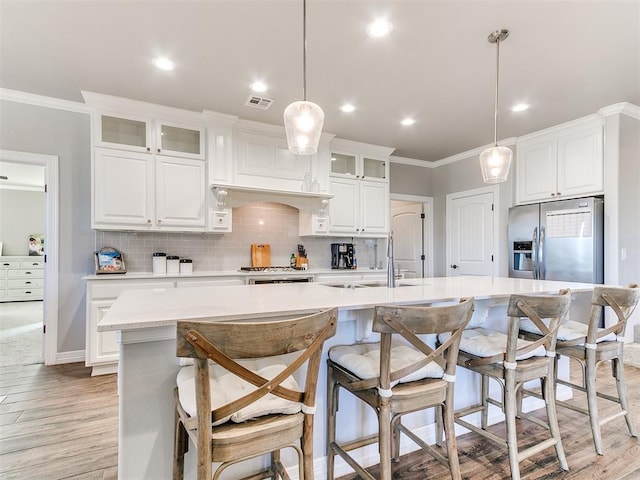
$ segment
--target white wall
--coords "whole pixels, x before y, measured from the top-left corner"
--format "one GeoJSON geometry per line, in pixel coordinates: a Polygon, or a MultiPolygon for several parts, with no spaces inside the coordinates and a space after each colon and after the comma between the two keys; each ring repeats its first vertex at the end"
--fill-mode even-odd
{"type": "Polygon", "coordinates": [[[3,244],[2,255],[29,255],[28,242],[29,236],[36,234],[42,235],[44,231],[45,209],[44,192],[8,189],[2,188],[0,192],[0,240],[3,244]]]}
{"type": "Polygon", "coordinates": [[[85,286],[81,276],[92,273],[95,239],[94,233],[90,228],[90,117],[84,114],[8,101],[0,100],[0,148],[10,150],[59,156],[59,245],[58,352],[70,352],[84,349],[85,339],[85,286]]]}

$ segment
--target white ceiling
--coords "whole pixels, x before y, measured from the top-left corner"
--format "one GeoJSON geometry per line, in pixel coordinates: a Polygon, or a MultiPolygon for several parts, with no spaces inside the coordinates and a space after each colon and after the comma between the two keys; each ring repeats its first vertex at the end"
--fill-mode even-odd
{"type": "MultiPolygon", "coordinates": [[[[493,142],[495,46],[486,41],[488,33],[503,27],[512,32],[500,48],[500,139],[517,136],[596,112],[599,108],[619,102],[640,103],[640,1],[545,1],[425,0],[419,1],[307,0],[308,99],[321,105],[325,112],[325,130],[344,138],[397,148],[393,155],[432,161],[493,142]],[[365,34],[367,22],[384,15],[395,25],[391,36],[374,41],[365,34]],[[530,111],[515,114],[508,108],[519,100],[531,104],[530,111]],[[347,100],[359,107],[353,114],[343,114],[337,108],[347,100]],[[400,127],[399,120],[412,115],[418,123],[410,127],[400,127]]],[[[0,87],[82,102],[81,89],[199,111],[206,109],[273,124],[282,124],[282,113],[287,104],[302,97],[302,0],[202,0],[144,1],[0,0],[0,87]],[[272,87],[264,95],[276,101],[268,111],[243,106],[250,93],[249,84],[260,78],[272,87]],[[159,71],[150,63],[158,53],[171,57],[178,66],[172,73],[159,71]]]]}

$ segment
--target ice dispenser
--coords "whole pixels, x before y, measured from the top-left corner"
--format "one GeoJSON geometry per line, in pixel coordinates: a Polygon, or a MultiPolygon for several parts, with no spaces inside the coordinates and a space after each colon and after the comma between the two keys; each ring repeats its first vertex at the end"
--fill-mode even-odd
{"type": "Polygon", "coordinates": [[[517,241],[513,243],[513,269],[520,271],[533,271],[533,261],[532,252],[533,241],[517,241]]]}

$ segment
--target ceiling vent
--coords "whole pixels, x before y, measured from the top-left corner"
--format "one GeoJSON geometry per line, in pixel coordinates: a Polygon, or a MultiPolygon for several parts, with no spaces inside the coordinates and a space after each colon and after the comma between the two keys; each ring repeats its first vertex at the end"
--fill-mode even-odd
{"type": "Polygon", "coordinates": [[[274,101],[271,99],[251,95],[244,104],[247,106],[253,107],[261,109],[268,109],[274,101]]]}

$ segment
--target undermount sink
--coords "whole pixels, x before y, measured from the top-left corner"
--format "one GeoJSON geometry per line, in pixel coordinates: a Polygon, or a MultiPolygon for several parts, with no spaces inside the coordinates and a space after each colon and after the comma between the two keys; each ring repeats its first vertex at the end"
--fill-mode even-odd
{"type": "MultiPolygon", "coordinates": [[[[388,285],[383,281],[378,282],[349,283],[327,284],[325,285],[334,288],[353,289],[359,288],[380,287],[385,287],[388,285]]],[[[407,284],[400,284],[396,283],[396,287],[412,286],[407,284]]]]}

